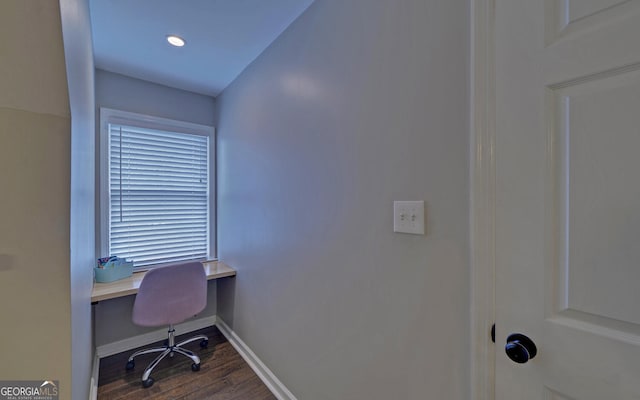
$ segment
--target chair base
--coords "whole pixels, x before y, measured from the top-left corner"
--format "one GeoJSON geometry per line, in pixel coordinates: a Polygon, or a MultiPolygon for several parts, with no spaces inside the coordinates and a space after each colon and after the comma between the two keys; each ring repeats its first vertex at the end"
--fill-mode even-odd
{"type": "Polygon", "coordinates": [[[208,346],[208,337],[204,335],[199,335],[192,337],[175,345],[175,330],[172,324],[168,332],[168,339],[165,346],[156,348],[151,348],[140,350],[132,354],[128,359],[126,366],[126,370],[132,370],[135,366],[135,357],[145,354],[156,353],[160,353],[147,367],[144,372],[142,378],[143,387],[147,388],[152,386],[154,382],[150,375],[154,368],[167,356],[172,357],[176,354],[182,355],[192,360],[191,368],[194,372],[200,370],[200,358],[194,353],[181,347],[187,344],[196,341],[200,340],[200,345],[203,349],[208,346]]]}

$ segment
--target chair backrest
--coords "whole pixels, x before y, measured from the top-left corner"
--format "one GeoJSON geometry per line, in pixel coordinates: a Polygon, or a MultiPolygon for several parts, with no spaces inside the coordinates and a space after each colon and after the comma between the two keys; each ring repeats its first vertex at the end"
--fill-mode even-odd
{"type": "Polygon", "coordinates": [[[180,323],[203,310],[207,302],[207,281],[203,266],[200,262],[191,262],[172,266],[156,268],[148,271],[145,275],[141,283],[134,303],[132,319],[135,324],[142,326],[160,326],[180,323]]]}

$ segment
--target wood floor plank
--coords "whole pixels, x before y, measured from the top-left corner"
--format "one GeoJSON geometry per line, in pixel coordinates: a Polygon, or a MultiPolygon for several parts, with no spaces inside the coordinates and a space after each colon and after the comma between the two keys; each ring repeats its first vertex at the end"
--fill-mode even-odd
{"type": "MultiPolygon", "coordinates": [[[[134,370],[126,371],[125,366],[128,358],[136,349],[101,359],[99,375],[98,400],[130,400],[134,399],[179,400],[276,400],[274,396],[215,326],[182,336],[187,338],[199,334],[203,334],[209,336],[209,347],[201,350],[198,342],[188,344],[186,348],[197,354],[201,360],[201,370],[196,372],[191,371],[191,360],[179,355],[163,360],[154,370],[151,375],[155,381],[154,385],[149,389],[142,388],[141,377],[145,368],[158,354],[153,354],[136,357],[134,370]]],[[[161,341],[144,348],[162,346],[161,341]]],[[[177,337],[176,342],[183,341],[183,337],[177,337]]]]}

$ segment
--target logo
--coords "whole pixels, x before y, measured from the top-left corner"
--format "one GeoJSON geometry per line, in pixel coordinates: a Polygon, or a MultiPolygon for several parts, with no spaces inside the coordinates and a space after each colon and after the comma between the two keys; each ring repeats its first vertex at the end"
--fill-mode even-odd
{"type": "Polygon", "coordinates": [[[59,400],[59,391],[58,387],[59,383],[57,380],[52,381],[48,380],[43,381],[39,380],[37,381],[0,381],[0,400],[59,400]]]}

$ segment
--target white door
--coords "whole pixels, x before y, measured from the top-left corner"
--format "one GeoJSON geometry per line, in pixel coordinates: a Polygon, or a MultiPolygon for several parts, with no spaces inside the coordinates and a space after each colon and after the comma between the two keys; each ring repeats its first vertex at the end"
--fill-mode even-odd
{"type": "MultiPolygon", "coordinates": [[[[640,399],[640,0],[496,0],[496,299],[496,399],[501,400],[599,400],[640,399]],[[524,364],[509,360],[505,352],[506,338],[513,332],[527,335],[537,345],[537,355],[524,364]]],[[[525,360],[523,341],[509,345],[520,362],[525,360]]]]}

